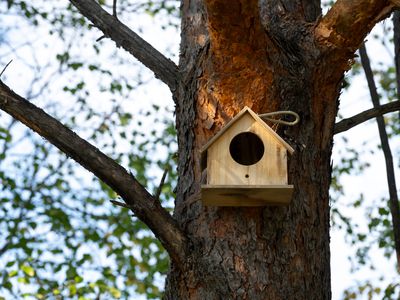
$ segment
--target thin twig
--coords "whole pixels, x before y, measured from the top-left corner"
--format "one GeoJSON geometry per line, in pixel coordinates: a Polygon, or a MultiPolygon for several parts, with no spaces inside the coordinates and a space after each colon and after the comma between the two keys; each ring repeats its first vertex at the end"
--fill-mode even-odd
{"type": "MultiPolygon", "coordinates": [[[[393,32],[394,54],[394,59],[396,70],[396,76],[397,96],[399,100],[400,98],[400,11],[396,10],[393,14],[393,32]]],[[[398,116],[399,120],[399,124],[400,122],[400,111],[398,116]]]]}
{"type": "Polygon", "coordinates": [[[115,205],[118,206],[125,208],[131,209],[131,207],[125,203],[121,202],[111,199],[110,202],[115,205]]]}
{"type": "Polygon", "coordinates": [[[334,134],[337,134],[348,130],[358,125],[378,116],[382,116],[382,115],[387,113],[396,111],[400,111],[400,100],[392,102],[380,106],[376,108],[369,109],[351,117],[344,119],[335,124],[334,134]]]}
{"type": "Polygon", "coordinates": [[[117,0],[113,0],[113,16],[118,19],[117,14],[117,0]]]}
{"type": "Polygon", "coordinates": [[[96,38],[96,42],[98,42],[107,37],[104,35],[103,35],[97,39],[96,38]]]}
{"type": "Polygon", "coordinates": [[[2,248],[0,248],[0,257],[6,252],[11,245],[11,242],[6,242],[2,248]]]}
{"type": "Polygon", "coordinates": [[[160,200],[159,199],[162,189],[163,186],[167,175],[169,170],[169,166],[168,165],[165,169],[156,192],[155,196],[154,196],[156,200],[160,200]]]}
{"type": "MultiPolygon", "coordinates": [[[[385,126],[384,120],[382,116],[377,116],[376,119],[377,120],[382,149],[384,154],[386,166],[387,179],[389,192],[389,196],[390,210],[392,218],[394,238],[398,269],[400,272],[400,211],[394,170],[393,159],[385,126]]],[[[380,107],[379,98],[368,55],[366,51],[365,43],[364,45],[363,43],[359,51],[360,53],[361,61],[366,77],[372,101],[375,108],[380,107]]]]}
{"type": "Polygon", "coordinates": [[[13,60],[11,59],[6,65],[3,69],[0,74],[0,78],[1,77],[3,73],[4,73],[7,68],[11,63],[13,60]]]}

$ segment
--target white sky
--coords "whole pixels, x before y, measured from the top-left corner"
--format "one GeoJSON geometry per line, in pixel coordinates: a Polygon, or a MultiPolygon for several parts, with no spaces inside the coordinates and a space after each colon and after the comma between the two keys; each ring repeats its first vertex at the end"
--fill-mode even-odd
{"type": "MultiPolygon", "coordinates": [[[[360,160],[372,164],[360,176],[348,175],[343,175],[341,180],[345,188],[345,196],[339,200],[339,206],[347,216],[351,217],[352,223],[357,224],[363,229],[365,234],[370,234],[365,221],[365,207],[372,206],[382,198],[388,198],[388,192],[384,157],[382,152],[375,147],[380,142],[376,121],[371,120],[335,137],[335,141],[333,157],[333,162],[339,162],[341,156],[338,152],[343,151],[344,144],[341,140],[342,135],[347,137],[349,142],[347,146],[361,151],[360,160]],[[365,203],[362,208],[348,207],[349,203],[360,197],[360,193],[364,195],[365,203]],[[370,154],[370,150],[374,150],[374,154],[370,154]]],[[[385,286],[378,283],[380,277],[384,274],[389,281],[394,282],[399,281],[395,268],[396,263],[394,257],[389,261],[383,257],[383,253],[376,248],[371,254],[377,270],[371,270],[366,267],[355,273],[350,272],[349,256],[354,256],[355,248],[344,242],[344,231],[331,230],[331,251],[332,285],[333,299],[341,299],[343,289],[355,284],[358,280],[368,279],[379,286],[385,286]]],[[[344,92],[341,98],[340,113],[346,118],[372,107],[364,72],[353,79],[350,89],[344,92]]],[[[378,66],[379,62],[390,64],[392,59],[383,45],[370,39],[366,46],[372,65],[378,66]]],[[[399,166],[399,139],[390,141],[394,161],[397,184],[400,177],[399,166]]],[[[373,30],[372,34],[382,34],[382,23],[373,30]]]]}

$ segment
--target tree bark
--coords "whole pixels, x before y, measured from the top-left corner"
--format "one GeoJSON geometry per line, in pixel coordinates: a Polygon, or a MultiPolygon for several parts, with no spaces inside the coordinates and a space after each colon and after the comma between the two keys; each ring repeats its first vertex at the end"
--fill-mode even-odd
{"type": "Polygon", "coordinates": [[[177,120],[179,151],[179,169],[180,178],[177,190],[175,217],[192,242],[191,256],[184,272],[179,272],[173,265],[166,284],[166,299],[330,299],[329,208],[330,160],[334,123],[341,76],[327,82],[327,76],[318,77],[319,50],[315,47],[313,27],[308,22],[315,21],[319,11],[319,6],[302,10],[302,3],[294,7],[289,3],[280,7],[265,1],[260,12],[257,1],[183,1],[183,13],[181,55],[180,67],[184,81],[177,94],[177,120]],[[246,105],[258,113],[288,108],[300,114],[301,122],[299,126],[278,132],[297,150],[289,162],[290,180],[295,187],[294,196],[289,207],[244,208],[204,207],[199,196],[201,175],[198,149],[237,113],[246,105]]]}
{"type": "Polygon", "coordinates": [[[343,75],[351,66],[355,51],[374,24],[389,14],[393,4],[385,1],[339,1],[324,18],[318,18],[321,12],[319,1],[250,1],[199,0],[182,2],[182,34],[180,68],[183,80],[176,93],[179,158],[178,166],[179,178],[175,211],[175,217],[191,242],[190,256],[181,272],[173,264],[167,280],[165,299],[330,299],[329,204],[329,190],[331,171],[331,154],[335,120],[343,75]],[[296,111],[301,117],[300,125],[290,128],[279,128],[278,132],[296,150],[289,162],[289,182],[294,185],[294,195],[290,206],[260,208],[204,207],[201,202],[200,190],[201,174],[199,149],[237,113],[246,105],[259,114],[281,109],[296,111]],[[344,33],[345,27],[351,34],[344,33]]]}

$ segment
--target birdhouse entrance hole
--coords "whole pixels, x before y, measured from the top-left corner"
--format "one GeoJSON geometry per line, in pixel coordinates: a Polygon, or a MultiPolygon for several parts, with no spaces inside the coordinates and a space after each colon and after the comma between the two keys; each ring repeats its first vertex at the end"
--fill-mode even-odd
{"type": "Polygon", "coordinates": [[[230,154],[232,156],[233,160],[242,165],[246,165],[247,166],[252,165],[256,163],[261,160],[264,155],[264,150],[265,152],[263,141],[255,134],[251,132],[242,132],[237,135],[231,140],[229,148],[230,154]]]}

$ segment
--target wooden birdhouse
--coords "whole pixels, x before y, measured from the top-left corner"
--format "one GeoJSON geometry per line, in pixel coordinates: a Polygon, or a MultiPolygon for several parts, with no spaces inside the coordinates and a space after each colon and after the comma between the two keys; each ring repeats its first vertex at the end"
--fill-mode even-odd
{"type": "Polygon", "coordinates": [[[238,114],[202,148],[202,166],[203,172],[206,176],[202,186],[202,200],[204,205],[217,206],[254,206],[277,205],[287,205],[291,199],[294,185],[288,185],[287,166],[287,157],[294,152],[293,148],[289,145],[256,114],[250,108],[246,107],[238,114]]]}

